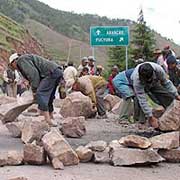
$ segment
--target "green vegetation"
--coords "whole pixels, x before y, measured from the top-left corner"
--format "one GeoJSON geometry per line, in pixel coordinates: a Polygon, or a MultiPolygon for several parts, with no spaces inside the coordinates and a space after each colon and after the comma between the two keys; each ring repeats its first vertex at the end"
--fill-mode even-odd
{"type": "Polygon", "coordinates": [[[155,40],[154,35],[151,29],[147,27],[145,22],[141,22],[143,23],[136,24],[134,31],[133,29],[134,34],[132,43],[134,46],[134,48],[132,50],[132,55],[135,60],[142,58],[146,61],[152,60],[153,56],[153,51],[155,47],[155,40]]]}
{"type": "Polygon", "coordinates": [[[15,39],[17,41],[18,41],[22,42],[23,36],[24,38],[25,30],[21,25],[20,25],[16,23],[16,22],[1,14],[0,15],[0,46],[4,48],[5,49],[11,49],[11,44],[8,40],[8,38],[15,39]]]}

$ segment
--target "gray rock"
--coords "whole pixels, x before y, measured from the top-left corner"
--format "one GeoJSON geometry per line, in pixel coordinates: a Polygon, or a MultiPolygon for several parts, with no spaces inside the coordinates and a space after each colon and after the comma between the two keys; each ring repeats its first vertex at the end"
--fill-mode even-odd
{"type": "Polygon", "coordinates": [[[93,151],[97,151],[101,152],[105,150],[107,146],[107,143],[104,141],[101,140],[97,141],[92,141],[85,146],[87,148],[91,149],[93,151]]]}
{"type": "Polygon", "coordinates": [[[24,162],[29,164],[36,165],[41,165],[45,164],[46,161],[46,157],[45,153],[44,148],[35,144],[26,144],[24,147],[24,162]]]}
{"type": "Polygon", "coordinates": [[[62,162],[64,166],[73,165],[77,165],[79,162],[78,156],[77,155],[66,140],[64,138],[55,128],[48,133],[44,135],[42,139],[43,145],[51,161],[55,158],[57,158],[62,162]]]}
{"type": "Polygon", "coordinates": [[[45,134],[49,131],[49,127],[47,123],[45,121],[41,121],[43,120],[43,117],[40,117],[40,116],[36,118],[34,117],[33,116],[32,120],[26,121],[24,124],[24,126],[22,130],[22,135],[21,140],[25,143],[31,143],[35,140],[37,140],[39,142],[44,134],[45,134]]]}
{"type": "Polygon", "coordinates": [[[170,149],[179,147],[179,132],[169,132],[171,133],[166,133],[152,137],[153,138],[150,138],[151,143],[152,141],[152,145],[151,147],[155,149],[170,149]]]}
{"type": "Polygon", "coordinates": [[[84,95],[80,92],[74,92],[70,94],[63,100],[62,106],[60,110],[60,114],[64,117],[75,117],[84,116],[86,118],[94,116],[94,112],[95,113],[93,109],[93,105],[90,98],[89,97],[84,95]]]}
{"type": "Polygon", "coordinates": [[[87,162],[91,161],[91,160],[93,156],[93,151],[92,150],[82,146],[79,146],[76,150],[77,155],[78,155],[80,162],[87,162]]]}
{"type": "Polygon", "coordinates": [[[115,166],[123,166],[140,165],[144,165],[149,164],[156,163],[160,162],[164,160],[157,152],[151,149],[141,150],[142,149],[130,148],[116,148],[113,150],[111,150],[110,155],[111,159],[111,163],[115,166]]]}
{"type": "Polygon", "coordinates": [[[176,149],[164,150],[159,150],[158,153],[168,162],[176,163],[180,163],[180,147],[176,149]]]}
{"type": "Polygon", "coordinates": [[[108,146],[103,152],[99,152],[95,151],[94,154],[94,162],[97,163],[110,163],[110,159],[111,161],[109,153],[110,148],[108,146]]]}
{"type": "Polygon", "coordinates": [[[69,117],[64,119],[62,123],[62,127],[61,130],[64,135],[68,137],[78,138],[81,137],[86,134],[85,119],[82,115],[81,117],[69,117]]]}
{"type": "Polygon", "coordinates": [[[162,131],[172,131],[179,130],[180,128],[180,101],[175,100],[160,118],[159,121],[159,129],[162,131]]]}

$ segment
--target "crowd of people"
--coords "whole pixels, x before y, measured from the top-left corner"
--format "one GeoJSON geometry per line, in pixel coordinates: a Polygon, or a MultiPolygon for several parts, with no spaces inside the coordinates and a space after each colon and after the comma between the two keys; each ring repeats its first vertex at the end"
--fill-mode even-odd
{"type": "Polygon", "coordinates": [[[172,103],[174,99],[180,100],[180,72],[179,63],[173,52],[168,45],[162,51],[159,49],[155,49],[154,54],[155,58],[154,62],[142,62],[134,68],[119,72],[118,65],[113,66],[109,77],[106,81],[102,74],[104,70],[103,66],[99,65],[96,65],[96,59],[92,56],[82,58],[80,64],[77,69],[72,62],[68,62],[67,66],[62,67],[59,65],[42,57],[31,54],[26,54],[22,55],[15,53],[10,56],[8,67],[4,74],[4,80],[7,84],[7,94],[9,95],[16,96],[18,83],[21,85],[21,90],[20,95],[23,91],[22,84],[25,83],[24,90],[31,87],[33,94],[35,100],[41,113],[45,118],[48,124],[53,125],[53,101],[55,97],[55,93],[58,86],[59,86],[59,92],[60,98],[64,98],[73,91],[81,91],[84,95],[89,96],[92,102],[94,110],[97,111],[97,118],[107,118],[105,105],[104,104],[104,97],[109,93],[121,97],[123,101],[119,117],[119,120],[129,120],[133,114],[134,120],[144,123],[147,122],[153,127],[158,128],[158,120],[153,115],[151,107],[149,105],[147,96],[153,100],[157,104],[162,105],[165,109],[172,103]],[[129,107],[133,105],[134,107],[134,113],[129,107]],[[12,88],[12,84],[17,86],[12,88]]]}

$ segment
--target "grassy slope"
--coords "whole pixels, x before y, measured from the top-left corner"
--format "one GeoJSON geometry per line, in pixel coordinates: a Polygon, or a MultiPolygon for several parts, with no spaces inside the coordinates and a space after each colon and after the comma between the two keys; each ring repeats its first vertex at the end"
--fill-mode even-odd
{"type": "Polygon", "coordinates": [[[9,18],[1,14],[0,15],[0,44],[2,48],[7,49],[11,49],[12,47],[11,43],[7,41],[7,37],[11,37],[16,40],[18,41],[22,41],[22,37],[23,38],[25,33],[25,29],[20,25],[16,23],[16,22],[9,18]]]}

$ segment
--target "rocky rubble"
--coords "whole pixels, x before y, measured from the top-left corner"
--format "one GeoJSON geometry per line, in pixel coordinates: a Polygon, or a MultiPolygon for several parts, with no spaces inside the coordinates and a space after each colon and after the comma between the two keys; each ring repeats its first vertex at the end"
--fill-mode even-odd
{"type": "Polygon", "coordinates": [[[159,129],[162,131],[173,131],[180,130],[180,101],[175,100],[171,105],[160,118],[159,121],[159,129]]]}

